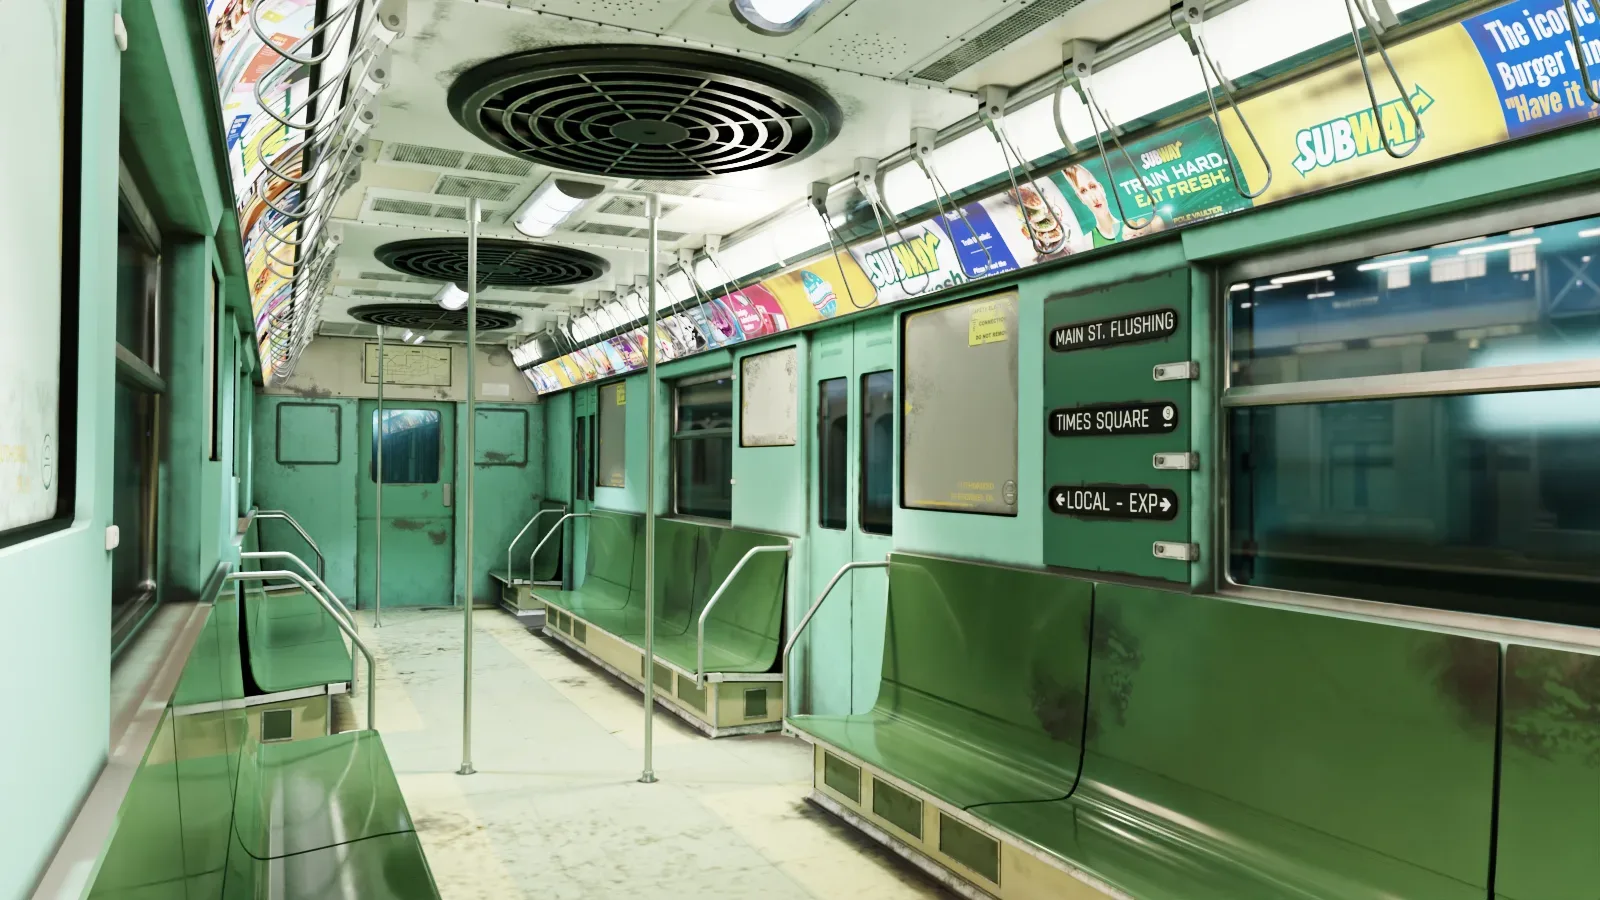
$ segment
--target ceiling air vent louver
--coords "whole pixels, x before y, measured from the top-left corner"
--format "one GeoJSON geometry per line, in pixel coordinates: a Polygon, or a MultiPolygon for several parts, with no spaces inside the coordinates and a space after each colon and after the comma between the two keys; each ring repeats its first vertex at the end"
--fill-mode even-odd
{"type": "MultiPolygon", "coordinates": [[[[347,313],[358,321],[376,325],[422,332],[435,331],[466,331],[468,319],[465,310],[447,311],[433,304],[392,303],[363,305],[351,308],[347,313]]],[[[478,308],[476,319],[477,328],[481,331],[506,329],[516,326],[521,320],[517,315],[497,310],[478,308]]]]}
{"type": "Polygon", "coordinates": [[[741,58],[691,49],[642,45],[557,47],[509,55],[478,65],[457,78],[447,97],[452,114],[468,131],[496,147],[535,162],[565,170],[596,175],[666,180],[699,179],[786,163],[807,156],[833,140],[843,124],[837,104],[816,85],[783,70],[741,58]]]}
{"type": "MultiPolygon", "coordinates": [[[[602,257],[572,248],[510,240],[484,238],[479,241],[478,256],[479,286],[521,287],[577,284],[598,279],[609,269],[609,263],[602,257]]],[[[437,282],[464,283],[468,277],[466,238],[447,237],[406,240],[383,245],[374,252],[378,260],[391,269],[437,282]]]]}

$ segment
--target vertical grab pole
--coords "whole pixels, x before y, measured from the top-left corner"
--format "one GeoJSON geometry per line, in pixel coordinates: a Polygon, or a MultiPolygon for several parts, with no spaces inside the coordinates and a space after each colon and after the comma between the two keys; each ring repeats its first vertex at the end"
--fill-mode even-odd
{"type": "Polygon", "coordinates": [[[465,510],[464,623],[464,653],[462,762],[458,775],[475,775],[471,754],[472,724],[472,678],[474,581],[473,560],[475,493],[475,395],[476,311],[478,287],[478,238],[481,201],[472,197],[468,207],[468,280],[465,436],[464,441],[466,496],[465,510]]]}
{"type": "Polygon", "coordinates": [[[647,198],[647,213],[649,221],[648,261],[649,293],[647,336],[647,468],[645,514],[645,641],[642,673],[644,698],[644,753],[643,770],[639,781],[648,784],[658,781],[653,770],[653,732],[654,678],[653,639],[656,503],[656,403],[658,386],[656,329],[658,280],[657,275],[659,196],[651,193],[647,198]]]}
{"type": "Polygon", "coordinates": [[[381,629],[381,608],[383,497],[384,477],[383,458],[385,425],[383,404],[384,372],[384,359],[385,355],[384,338],[385,326],[378,325],[377,394],[376,420],[373,424],[376,444],[375,503],[375,533],[374,537],[375,559],[374,626],[381,629]]]}

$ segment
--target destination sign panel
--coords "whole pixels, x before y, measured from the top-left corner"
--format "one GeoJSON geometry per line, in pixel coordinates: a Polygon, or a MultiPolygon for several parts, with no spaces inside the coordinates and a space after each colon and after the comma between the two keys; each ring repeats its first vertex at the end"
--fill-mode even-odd
{"type": "Polygon", "coordinates": [[[1131,313],[1109,318],[1070,323],[1053,328],[1048,339],[1052,351],[1063,352],[1165,339],[1176,333],[1179,327],[1179,312],[1171,307],[1131,313]]]}
{"type": "Polygon", "coordinates": [[[1176,492],[1167,488],[1139,485],[1096,484],[1073,486],[1055,486],[1049,489],[1048,503],[1052,513],[1079,518],[1131,520],[1172,521],[1179,515],[1179,499],[1176,492]]]}
{"type": "Polygon", "coordinates": [[[1050,412],[1047,425],[1051,434],[1057,437],[1079,437],[1171,434],[1179,427],[1180,416],[1177,404],[1171,401],[1092,404],[1056,409],[1050,412]]]}

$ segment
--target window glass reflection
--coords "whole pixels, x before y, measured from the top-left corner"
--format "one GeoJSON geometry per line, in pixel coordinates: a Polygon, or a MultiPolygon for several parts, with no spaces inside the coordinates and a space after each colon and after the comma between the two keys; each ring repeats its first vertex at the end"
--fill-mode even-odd
{"type": "Polygon", "coordinates": [[[846,378],[835,378],[819,382],[818,406],[819,527],[842,530],[846,528],[849,450],[848,445],[848,382],[846,378]]]}
{"type": "Polygon", "coordinates": [[[894,374],[891,370],[866,374],[862,379],[862,406],[860,527],[866,532],[887,535],[892,533],[892,495],[894,388],[894,374]]]}
{"type": "MultiPolygon", "coordinates": [[[[411,409],[385,409],[383,413],[383,480],[385,484],[429,484],[439,482],[441,436],[441,417],[438,411],[411,409]]],[[[372,421],[374,430],[368,476],[376,479],[378,446],[376,437],[379,412],[374,409],[372,421]]]]}
{"type": "Polygon", "coordinates": [[[1338,378],[1480,368],[1600,357],[1600,221],[1600,217],[1531,228],[1298,271],[1233,285],[1229,292],[1233,386],[1260,385],[1338,378]]]}
{"type": "Polygon", "coordinates": [[[1240,584],[1593,625],[1600,621],[1600,444],[1600,388],[1234,409],[1231,413],[1229,575],[1240,584]]]}

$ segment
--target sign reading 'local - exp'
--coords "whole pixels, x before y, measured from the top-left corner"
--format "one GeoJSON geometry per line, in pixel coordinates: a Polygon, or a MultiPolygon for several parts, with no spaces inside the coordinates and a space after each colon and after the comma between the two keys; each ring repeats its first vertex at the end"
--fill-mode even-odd
{"type": "Polygon", "coordinates": [[[1171,434],[1179,425],[1178,405],[1170,401],[1094,404],[1056,409],[1049,414],[1048,425],[1051,434],[1057,437],[1076,437],[1171,434]]]}
{"type": "Polygon", "coordinates": [[[1049,508],[1056,514],[1082,518],[1167,521],[1175,520],[1179,512],[1179,499],[1176,492],[1167,488],[1139,485],[1097,484],[1074,486],[1055,486],[1050,489],[1048,499],[1049,508]]]}
{"type": "Polygon", "coordinates": [[[1132,313],[1110,318],[1065,324],[1052,329],[1049,339],[1049,347],[1056,352],[1063,352],[1163,339],[1176,333],[1179,326],[1179,314],[1175,308],[1163,308],[1132,313]]]}

